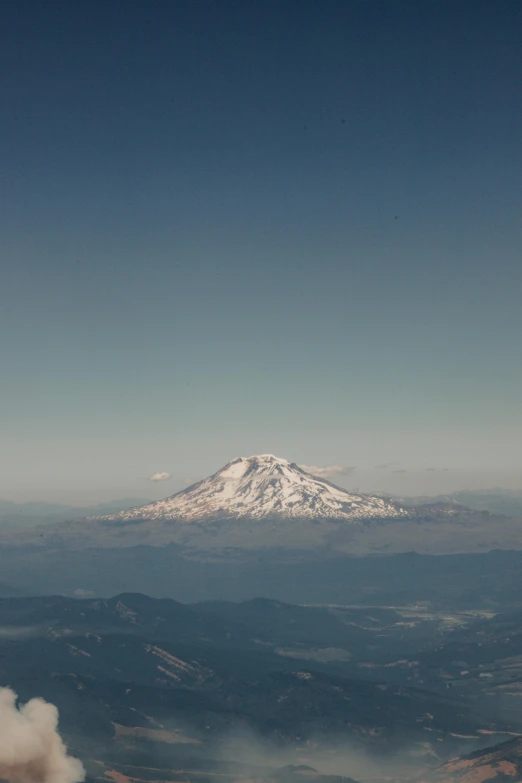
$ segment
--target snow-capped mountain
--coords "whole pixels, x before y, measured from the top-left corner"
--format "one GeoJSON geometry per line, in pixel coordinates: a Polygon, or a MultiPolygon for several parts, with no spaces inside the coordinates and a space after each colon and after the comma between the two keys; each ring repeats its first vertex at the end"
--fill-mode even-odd
{"type": "Polygon", "coordinates": [[[351,493],[304,471],[294,463],[269,455],[259,455],[246,458],[240,457],[231,462],[211,476],[163,500],[103,517],[103,519],[124,522],[138,519],[177,520],[184,523],[244,518],[256,519],[275,518],[356,520],[360,519],[409,517],[410,513],[399,504],[385,498],[351,493]]]}

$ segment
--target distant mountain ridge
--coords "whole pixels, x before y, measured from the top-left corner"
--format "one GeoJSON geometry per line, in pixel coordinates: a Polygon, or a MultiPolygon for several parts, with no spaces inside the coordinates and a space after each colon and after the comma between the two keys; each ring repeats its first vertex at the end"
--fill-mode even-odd
{"type": "Polygon", "coordinates": [[[446,494],[435,496],[399,497],[392,496],[393,500],[403,503],[407,506],[447,503],[457,506],[475,509],[479,511],[486,511],[493,514],[498,514],[515,517],[522,517],[522,490],[514,490],[502,488],[491,488],[476,490],[461,490],[446,494]]]}
{"type": "Polygon", "coordinates": [[[42,502],[31,502],[17,503],[0,499],[0,529],[29,527],[38,524],[50,524],[75,518],[82,518],[119,511],[148,503],[148,499],[140,498],[124,498],[88,506],[76,506],[63,504],[42,502]]]}

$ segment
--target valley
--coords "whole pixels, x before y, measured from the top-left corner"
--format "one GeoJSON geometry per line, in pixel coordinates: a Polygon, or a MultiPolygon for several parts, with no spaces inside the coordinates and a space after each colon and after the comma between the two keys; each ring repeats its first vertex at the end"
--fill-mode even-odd
{"type": "Polygon", "coordinates": [[[427,606],[299,606],[260,598],[246,603],[214,602],[189,604],[132,593],[108,599],[76,599],[56,596],[0,599],[0,675],[25,700],[36,693],[56,704],[60,712],[60,727],[71,751],[86,763],[90,779],[110,781],[275,779],[290,783],[319,773],[285,768],[303,766],[356,779],[377,781],[386,766],[396,767],[404,777],[445,762],[452,756],[522,734],[522,722],[516,710],[492,709],[491,692],[499,685],[480,676],[493,668],[513,674],[511,653],[518,642],[507,629],[517,627],[516,613],[505,620],[491,611],[447,612],[427,606]],[[455,687],[457,656],[469,659],[468,688],[455,687]],[[464,648],[478,637],[489,642],[474,662],[464,648]]]}

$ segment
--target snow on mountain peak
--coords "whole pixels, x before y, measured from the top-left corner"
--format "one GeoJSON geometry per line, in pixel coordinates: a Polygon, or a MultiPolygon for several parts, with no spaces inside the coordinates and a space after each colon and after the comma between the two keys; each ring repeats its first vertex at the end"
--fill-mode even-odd
{"type": "Polygon", "coordinates": [[[109,520],[157,519],[176,520],[186,523],[246,518],[257,519],[271,518],[332,519],[353,520],[375,518],[406,517],[410,514],[398,504],[384,498],[353,493],[338,487],[325,480],[309,474],[295,464],[270,454],[235,458],[211,476],[163,500],[104,517],[109,520]]]}
{"type": "Polygon", "coordinates": [[[237,478],[244,475],[247,472],[253,470],[259,471],[264,470],[269,470],[276,466],[289,467],[290,463],[286,460],[277,458],[274,455],[266,454],[247,457],[240,457],[235,459],[229,463],[216,474],[228,478],[237,478]]]}

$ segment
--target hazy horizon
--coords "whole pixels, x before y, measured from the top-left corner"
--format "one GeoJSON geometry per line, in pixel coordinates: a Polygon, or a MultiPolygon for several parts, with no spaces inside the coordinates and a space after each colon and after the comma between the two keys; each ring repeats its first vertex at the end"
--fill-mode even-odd
{"type": "MultiPolygon", "coordinates": [[[[508,474],[491,472],[480,473],[442,468],[423,467],[419,469],[409,469],[391,465],[382,465],[367,467],[346,466],[346,474],[330,472],[327,464],[321,468],[326,469],[324,478],[340,487],[368,494],[388,494],[408,497],[444,495],[468,490],[473,491],[500,489],[522,492],[522,481],[519,473],[508,474]]],[[[19,492],[0,494],[0,500],[21,504],[35,502],[76,506],[92,506],[130,498],[145,502],[157,500],[180,491],[215,472],[225,465],[230,460],[224,460],[219,464],[211,465],[206,473],[191,476],[171,475],[167,480],[153,481],[146,477],[117,481],[112,479],[99,483],[76,484],[74,488],[64,485],[61,491],[49,490],[40,481],[25,485],[19,492]]]]}

